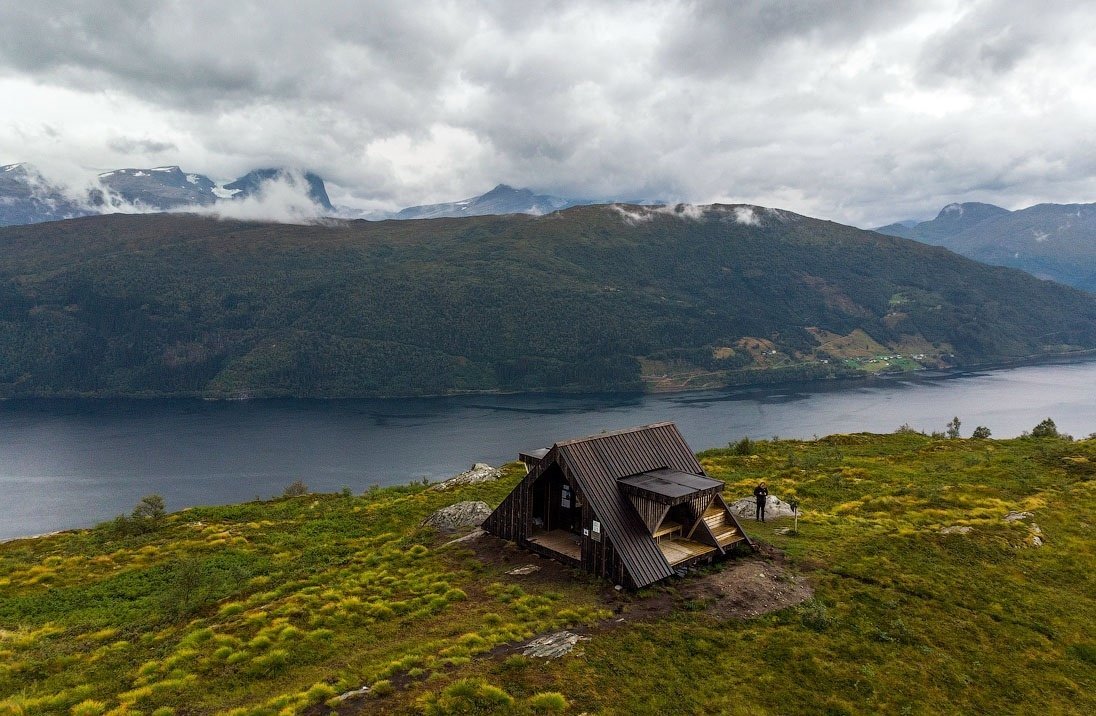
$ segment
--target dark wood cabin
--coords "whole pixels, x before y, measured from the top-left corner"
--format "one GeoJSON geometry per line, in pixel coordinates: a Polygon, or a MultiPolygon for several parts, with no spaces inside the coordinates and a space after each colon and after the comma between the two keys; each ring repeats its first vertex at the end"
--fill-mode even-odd
{"type": "Polygon", "coordinates": [[[675,570],[719,557],[741,541],[754,546],[722,498],[723,482],[708,478],[674,423],[660,423],[556,443],[550,448],[520,453],[519,457],[529,472],[482,525],[485,530],[535,552],[581,568],[630,588],[640,588],[675,574],[675,570]]]}

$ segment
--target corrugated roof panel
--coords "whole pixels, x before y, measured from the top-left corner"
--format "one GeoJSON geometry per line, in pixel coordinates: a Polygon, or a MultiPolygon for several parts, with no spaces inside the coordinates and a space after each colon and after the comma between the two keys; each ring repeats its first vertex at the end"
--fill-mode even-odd
{"type": "Polygon", "coordinates": [[[673,571],[617,483],[619,478],[665,468],[693,475],[704,475],[703,470],[673,423],[662,423],[557,443],[561,456],[601,521],[608,526],[615,546],[637,586],[641,587],[671,575],[673,571]]]}

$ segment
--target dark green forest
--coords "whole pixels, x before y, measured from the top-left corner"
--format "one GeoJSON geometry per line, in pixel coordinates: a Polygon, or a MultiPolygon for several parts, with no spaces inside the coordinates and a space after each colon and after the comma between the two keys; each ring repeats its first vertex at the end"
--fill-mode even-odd
{"type": "Polygon", "coordinates": [[[541,217],[515,215],[394,222],[340,222],[317,226],[247,223],[173,214],[103,216],[0,229],[0,397],[80,395],[99,396],[197,395],[214,397],[427,395],[466,391],[637,390],[657,388],[660,376],[676,386],[747,383],[841,375],[862,371],[868,364],[819,335],[846,336],[859,330],[888,350],[917,354],[921,366],[971,365],[1096,347],[1096,297],[1011,270],[981,265],[943,249],[780,211],[711,207],[699,218],[635,207],[582,206],[541,217]]]}

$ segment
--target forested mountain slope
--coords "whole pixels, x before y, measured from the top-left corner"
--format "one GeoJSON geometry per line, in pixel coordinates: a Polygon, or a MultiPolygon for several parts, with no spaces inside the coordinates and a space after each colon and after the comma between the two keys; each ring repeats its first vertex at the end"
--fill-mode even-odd
{"type": "Polygon", "coordinates": [[[984,266],[939,248],[776,210],[745,206],[665,209],[584,205],[541,217],[523,215],[302,226],[231,222],[178,214],[103,216],[0,229],[0,395],[198,395],[219,397],[403,395],[492,390],[612,390],[667,389],[836,375],[855,371],[966,364],[1096,347],[1096,298],[1013,270],[984,266]]]}

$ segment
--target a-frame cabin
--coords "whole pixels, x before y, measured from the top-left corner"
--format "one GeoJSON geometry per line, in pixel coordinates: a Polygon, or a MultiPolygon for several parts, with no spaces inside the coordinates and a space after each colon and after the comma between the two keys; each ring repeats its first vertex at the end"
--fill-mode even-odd
{"type": "Polygon", "coordinates": [[[674,574],[675,570],[724,555],[735,543],[752,543],[721,497],[723,483],[708,477],[673,423],[660,423],[556,443],[551,448],[519,454],[529,472],[482,525],[485,530],[535,552],[578,567],[631,588],[640,588],[674,574]]]}

